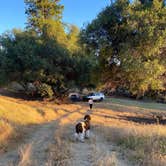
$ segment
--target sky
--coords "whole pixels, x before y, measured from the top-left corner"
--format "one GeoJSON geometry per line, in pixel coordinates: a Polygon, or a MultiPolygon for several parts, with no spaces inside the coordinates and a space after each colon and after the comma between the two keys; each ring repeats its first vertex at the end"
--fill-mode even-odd
{"type": "MultiPolygon", "coordinates": [[[[67,23],[75,24],[76,25],[80,28],[85,24],[86,24],[96,17],[99,12],[106,6],[110,3],[110,0],[61,0],[60,3],[64,5],[63,17],[63,21],[67,23]]],[[[8,30],[12,30],[14,28],[19,28],[24,29],[26,21],[25,8],[24,0],[0,0],[0,34],[8,30]]]]}

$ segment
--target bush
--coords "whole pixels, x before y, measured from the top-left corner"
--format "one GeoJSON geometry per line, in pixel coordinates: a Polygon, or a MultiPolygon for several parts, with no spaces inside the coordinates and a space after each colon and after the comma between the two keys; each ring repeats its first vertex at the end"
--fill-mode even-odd
{"type": "Polygon", "coordinates": [[[46,97],[51,98],[53,95],[54,94],[52,89],[51,86],[45,83],[41,83],[37,88],[38,94],[42,97],[46,97]]]}
{"type": "Polygon", "coordinates": [[[157,102],[162,103],[166,103],[166,94],[164,94],[160,93],[159,95],[158,93],[157,99],[156,97],[157,102]]]}

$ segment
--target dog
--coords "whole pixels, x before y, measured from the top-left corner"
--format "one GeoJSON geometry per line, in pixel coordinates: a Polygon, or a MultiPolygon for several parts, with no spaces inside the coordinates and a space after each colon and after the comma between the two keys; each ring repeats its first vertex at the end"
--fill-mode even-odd
{"type": "Polygon", "coordinates": [[[87,140],[90,136],[90,126],[91,116],[89,115],[85,115],[84,117],[84,121],[78,123],[75,127],[75,136],[76,140],[78,140],[82,142],[84,142],[84,139],[87,138],[87,140]]]}

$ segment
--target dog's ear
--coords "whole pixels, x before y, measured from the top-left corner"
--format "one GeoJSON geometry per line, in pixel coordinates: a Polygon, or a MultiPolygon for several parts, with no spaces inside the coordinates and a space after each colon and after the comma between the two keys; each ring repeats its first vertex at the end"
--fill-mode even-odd
{"type": "Polygon", "coordinates": [[[91,120],[91,119],[90,115],[85,115],[84,120],[91,120]]]}

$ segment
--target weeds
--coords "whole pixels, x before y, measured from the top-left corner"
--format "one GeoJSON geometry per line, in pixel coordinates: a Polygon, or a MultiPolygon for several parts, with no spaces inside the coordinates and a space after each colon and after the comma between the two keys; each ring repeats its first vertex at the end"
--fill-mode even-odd
{"type": "Polygon", "coordinates": [[[55,138],[55,143],[50,146],[49,153],[48,162],[47,160],[46,166],[69,166],[70,162],[70,160],[69,160],[71,156],[70,151],[70,142],[64,139],[63,135],[62,132],[63,134],[63,129],[56,131],[55,138]]]}
{"type": "Polygon", "coordinates": [[[19,161],[18,166],[30,166],[31,164],[31,154],[32,144],[29,144],[24,146],[20,149],[19,154],[19,159],[20,157],[19,161]]]}
{"type": "MultiPolygon", "coordinates": [[[[161,134],[156,130],[156,135],[155,133],[151,133],[152,130],[148,131],[146,127],[142,127],[142,130],[141,130],[135,126],[134,128],[130,129],[130,127],[127,131],[127,126],[124,126],[124,128],[118,128],[120,129],[110,128],[106,127],[106,129],[103,129],[107,141],[112,141],[121,147],[122,151],[127,150],[127,153],[125,153],[125,156],[135,163],[137,163],[141,165],[142,166],[160,166],[164,163],[166,162],[166,136],[165,136],[161,134]],[[150,160],[148,158],[152,157],[150,160]],[[146,132],[143,130],[147,130],[146,132]]],[[[154,126],[149,126],[152,127],[154,126]]]]}
{"type": "Polygon", "coordinates": [[[14,132],[14,130],[12,126],[7,122],[3,121],[5,120],[0,120],[0,148],[3,152],[6,148],[8,140],[12,137],[12,136],[14,132]]]}

